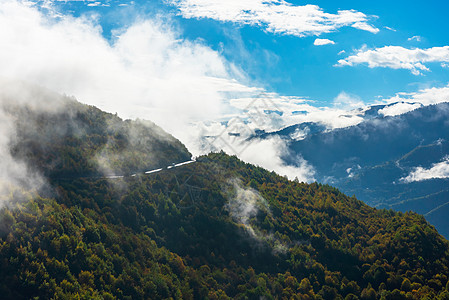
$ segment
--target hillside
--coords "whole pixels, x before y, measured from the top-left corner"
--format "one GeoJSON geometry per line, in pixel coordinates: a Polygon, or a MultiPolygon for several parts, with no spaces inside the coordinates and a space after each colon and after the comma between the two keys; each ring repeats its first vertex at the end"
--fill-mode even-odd
{"type": "Polygon", "coordinates": [[[15,159],[24,161],[39,172],[51,178],[90,176],[99,176],[107,174],[113,174],[122,175],[162,167],[172,163],[182,162],[190,159],[191,155],[184,145],[150,121],[138,120],[123,120],[116,115],[104,112],[95,107],[84,105],[71,98],[52,95],[50,102],[36,107],[35,99],[29,99],[24,103],[19,103],[8,101],[2,101],[3,112],[10,118],[15,134],[10,143],[10,151],[15,159]],[[45,104],[53,107],[49,109],[45,104]]]}
{"type": "Polygon", "coordinates": [[[198,299],[246,299],[273,298],[324,299],[340,298],[355,299],[421,299],[425,297],[445,299],[449,298],[449,244],[421,215],[374,209],[328,185],[297,183],[222,153],[211,154],[198,158],[195,163],[154,173],[108,179],[100,175],[104,169],[94,158],[104,151],[111,157],[108,170],[130,175],[149,167],[162,167],[189,157],[184,146],[154,126],[139,127],[141,122],[127,121],[72,101],[75,114],[63,110],[48,116],[29,109],[17,108],[10,114],[26,118],[15,118],[19,133],[11,148],[13,156],[26,162],[44,174],[48,184],[45,190],[21,191],[29,200],[3,206],[0,212],[0,294],[6,299],[52,298],[143,299],[173,298],[198,299]],[[141,144],[132,142],[131,129],[141,128],[141,144]],[[28,120],[33,126],[23,127],[24,120],[28,120]]]}

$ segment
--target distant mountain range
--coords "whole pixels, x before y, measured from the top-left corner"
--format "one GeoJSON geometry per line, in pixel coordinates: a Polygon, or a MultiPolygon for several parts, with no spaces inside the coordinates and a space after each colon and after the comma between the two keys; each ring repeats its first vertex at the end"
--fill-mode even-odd
{"type": "Polygon", "coordinates": [[[447,159],[449,152],[449,103],[426,106],[416,103],[407,103],[401,102],[388,105],[379,105],[353,111],[364,118],[363,122],[354,126],[331,130],[318,123],[304,123],[288,127],[276,132],[259,134],[259,139],[277,136],[287,141],[289,152],[281,158],[289,165],[297,165],[298,154],[303,157],[316,171],[315,177],[317,181],[334,185],[347,194],[353,195],[369,204],[381,208],[391,208],[403,211],[412,210],[424,215],[444,236],[449,237],[449,166],[447,159]],[[402,114],[398,113],[412,109],[414,110],[402,114]]]}
{"type": "MultiPolygon", "coordinates": [[[[425,106],[423,104],[415,102],[405,102],[401,101],[388,104],[383,104],[375,105],[354,109],[349,111],[345,114],[340,115],[339,117],[355,118],[359,118],[363,121],[365,121],[376,118],[381,118],[400,115],[425,106]]],[[[250,138],[266,138],[272,136],[279,136],[286,139],[300,140],[307,136],[331,130],[331,128],[323,122],[302,122],[302,123],[291,125],[277,131],[272,131],[268,132],[262,129],[258,130],[255,135],[250,138]]],[[[303,113],[307,116],[307,111],[303,113]]]]}

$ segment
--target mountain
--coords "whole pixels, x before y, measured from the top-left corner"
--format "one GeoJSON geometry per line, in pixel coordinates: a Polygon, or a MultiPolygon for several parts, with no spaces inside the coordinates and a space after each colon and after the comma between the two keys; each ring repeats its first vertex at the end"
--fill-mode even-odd
{"type": "Polygon", "coordinates": [[[374,105],[363,108],[356,109],[350,112],[357,114],[356,115],[364,118],[365,120],[375,118],[387,116],[393,116],[401,114],[423,107],[424,105],[420,103],[416,102],[409,102],[399,101],[401,102],[396,102],[385,104],[374,105]]]}
{"type": "Polygon", "coordinates": [[[116,115],[103,112],[96,107],[83,105],[73,99],[57,96],[52,100],[57,110],[34,109],[29,102],[25,104],[9,103],[3,105],[4,112],[9,116],[15,129],[15,136],[11,143],[11,153],[17,160],[25,160],[38,171],[49,177],[65,177],[98,176],[105,173],[122,175],[156,168],[173,163],[183,162],[190,159],[191,155],[184,145],[150,121],[139,120],[135,121],[121,119],[116,115]]]}
{"type": "MultiPolygon", "coordinates": [[[[287,164],[295,165],[298,154],[314,167],[316,171],[315,177],[317,181],[332,184],[348,194],[356,196],[370,205],[382,208],[392,208],[404,211],[412,210],[425,215],[444,236],[449,237],[449,227],[445,217],[449,211],[447,194],[449,185],[449,172],[445,171],[447,158],[449,154],[449,103],[421,107],[407,113],[395,116],[370,118],[355,126],[310,134],[301,139],[293,140],[289,143],[289,153],[282,158],[287,164]]],[[[280,136],[286,139],[290,138],[283,131],[270,134],[280,136]]],[[[374,111],[380,111],[378,106],[374,111]]]]}
{"type": "Polygon", "coordinates": [[[252,139],[256,138],[260,138],[265,139],[274,136],[280,136],[284,138],[290,138],[296,140],[300,140],[306,137],[306,136],[321,133],[326,131],[326,126],[322,124],[314,122],[305,122],[303,123],[294,125],[286,127],[278,131],[274,132],[266,132],[264,131],[258,132],[258,134],[251,137],[252,139]]]}
{"type": "Polygon", "coordinates": [[[449,297],[449,243],[419,214],[372,208],[328,185],[299,183],[222,153],[212,153],[189,164],[172,165],[191,156],[182,144],[153,124],[140,121],[124,121],[115,116],[65,98],[59,109],[50,112],[28,105],[3,110],[17,133],[8,144],[12,158],[27,164],[34,176],[43,175],[47,184],[27,190],[18,185],[10,187],[0,212],[0,293],[4,299],[55,298],[110,299],[231,299],[289,298],[310,299],[413,299],[449,297]],[[156,172],[143,172],[155,167],[163,170],[156,172]],[[15,200],[17,194],[26,196],[15,200]]]}
{"type": "MultiPolygon", "coordinates": [[[[424,106],[420,103],[414,102],[406,102],[402,101],[388,104],[383,104],[375,105],[354,109],[337,115],[337,118],[356,119],[360,121],[353,121],[357,123],[377,118],[383,118],[387,116],[395,116],[424,106]]],[[[250,137],[250,139],[262,138],[263,139],[275,136],[283,138],[287,140],[301,140],[308,136],[314,135],[332,130],[333,125],[329,125],[330,121],[323,118],[322,121],[318,121],[314,122],[308,121],[288,126],[276,131],[267,131],[262,128],[255,130],[255,134],[250,137]]],[[[264,120],[272,118],[265,110],[264,120]]],[[[282,116],[284,112],[277,111],[278,115],[282,116]]],[[[302,114],[307,115],[307,110],[302,114]]],[[[264,125],[259,121],[259,125],[264,125]]],[[[342,127],[342,124],[337,125],[342,127]]]]}

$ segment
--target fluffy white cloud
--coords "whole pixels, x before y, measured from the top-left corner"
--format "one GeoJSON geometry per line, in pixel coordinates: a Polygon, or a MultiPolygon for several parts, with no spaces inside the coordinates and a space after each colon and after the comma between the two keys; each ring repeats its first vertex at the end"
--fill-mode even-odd
{"type": "Polygon", "coordinates": [[[203,135],[210,137],[203,140],[203,143],[197,145],[199,148],[198,152],[205,152],[222,150],[231,155],[236,155],[244,161],[263,167],[271,171],[274,171],[283,176],[287,176],[291,180],[295,178],[304,182],[309,182],[314,181],[315,169],[310,165],[300,156],[296,157],[295,165],[286,165],[280,158],[288,153],[288,141],[282,139],[276,136],[266,139],[250,138],[254,131],[251,127],[255,124],[248,124],[238,118],[230,120],[227,127],[220,123],[215,123],[204,127],[203,135]]]}
{"type": "Polygon", "coordinates": [[[313,5],[295,6],[283,0],[228,0],[224,1],[218,0],[166,0],[166,2],[176,6],[180,11],[184,18],[208,18],[220,21],[234,22],[240,24],[249,24],[255,26],[263,26],[269,32],[298,36],[300,37],[320,34],[334,31],[342,27],[347,26],[375,33],[379,31],[378,29],[369,23],[369,17],[363,13],[353,10],[340,10],[337,14],[325,13],[319,6],[313,5]]]}
{"type": "Polygon", "coordinates": [[[414,110],[423,106],[422,104],[418,103],[398,102],[398,103],[391,105],[387,106],[384,108],[378,111],[379,114],[385,116],[394,116],[406,113],[410,111],[414,110]]]}
{"type": "Polygon", "coordinates": [[[244,160],[253,164],[261,166],[271,171],[274,171],[281,175],[286,175],[291,181],[295,178],[302,182],[311,182],[315,180],[314,178],[315,172],[314,168],[305,161],[302,157],[297,156],[295,166],[285,164],[281,158],[287,151],[287,146],[286,142],[278,137],[273,137],[273,138],[261,140],[256,139],[248,142],[248,148],[243,151],[240,156],[244,160]]]}
{"type": "MultiPolygon", "coordinates": [[[[422,89],[416,92],[410,93],[398,93],[393,97],[383,100],[387,103],[404,102],[410,102],[414,103],[416,102],[425,105],[435,104],[443,102],[449,102],[449,85],[442,87],[434,87],[430,88],[422,89]]],[[[414,107],[412,106],[409,108],[414,109],[414,107]]]]}
{"type": "Polygon", "coordinates": [[[435,164],[433,164],[431,168],[427,169],[420,167],[415,168],[415,170],[410,173],[407,177],[401,178],[401,182],[407,183],[432,179],[442,179],[449,178],[449,157],[446,157],[443,161],[435,164]]]}
{"type": "Polygon", "coordinates": [[[377,104],[388,104],[388,106],[383,109],[379,110],[379,114],[386,116],[393,116],[406,113],[413,110],[425,105],[435,104],[445,102],[449,102],[449,85],[442,87],[435,87],[422,89],[415,92],[409,93],[399,92],[394,96],[390,98],[382,99],[383,100],[376,103],[377,104]]]}
{"type": "Polygon", "coordinates": [[[321,39],[317,38],[316,40],[315,38],[314,45],[318,46],[331,44],[335,44],[335,42],[331,40],[327,39],[321,39]]]}
{"type": "Polygon", "coordinates": [[[409,49],[398,46],[385,46],[385,47],[372,50],[367,50],[366,47],[362,47],[356,54],[343,59],[339,60],[336,66],[351,66],[367,63],[369,68],[373,68],[380,67],[396,69],[406,69],[411,71],[415,75],[420,75],[422,71],[429,71],[429,68],[424,63],[437,62],[449,62],[449,46],[428,48],[429,49],[409,49]]]}

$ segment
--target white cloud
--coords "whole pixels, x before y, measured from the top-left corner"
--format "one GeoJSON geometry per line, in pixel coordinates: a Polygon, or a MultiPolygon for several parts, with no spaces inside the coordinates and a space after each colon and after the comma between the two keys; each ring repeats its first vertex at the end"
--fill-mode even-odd
{"type": "Polygon", "coordinates": [[[345,110],[349,110],[362,107],[364,106],[364,102],[358,96],[349,94],[343,91],[334,99],[334,107],[339,108],[345,110]]]}
{"type": "Polygon", "coordinates": [[[411,71],[415,75],[420,75],[422,71],[430,71],[424,63],[439,62],[449,62],[449,46],[428,48],[429,49],[409,49],[398,46],[385,46],[385,47],[372,50],[367,50],[364,46],[356,54],[343,59],[339,60],[336,66],[352,66],[367,63],[369,68],[373,68],[380,67],[396,69],[406,69],[411,71]]]}
{"type": "Polygon", "coordinates": [[[291,135],[290,133],[290,138],[293,140],[297,141],[304,140],[310,133],[310,128],[308,127],[303,128],[305,129],[297,128],[291,135]]]}
{"type": "Polygon", "coordinates": [[[101,5],[101,2],[91,2],[86,5],[92,7],[99,6],[101,5]]]}
{"type": "Polygon", "coordinates": [[[260,240],[264,237],[257,228],[251,224],[250,219],[258,215],[261,210],[271,215],[268,202],[254,189],[243,186],[240,180],[236,179],[232,179],[227,183],[232,186],[232,187],[228,193],[228,201],[225,207],[229,212],[234,221],[244,226],[245,230],[253,237],[260,240]]]}
{"type": "Polygon", "coordinates": [[[443,63],[440,65],[444,68],[449,68],[449,64],[445,63],[443,63]]]}
{"type": "Polygon", "coordinates": [[[286,175],[291,181],[295,178],[302,182],[310,182],[314,181],[315,169],[299,155],[296,159],[296,166],[290,165],[286,165],[281,158],[287,151],[287,145],[285,141],[278,137],[273,137],[273,138],[261,140],[252,140],[248,142],[248,148],[243,151],[240,156],[244,160],[250,163],[261,166],[271,171],[274,171],[282,176],[286,175]]]}
{"type": "MultiPolygon", "coordinates": [[[[271,213],[268,201],[261,196],[257,191],[243,185],[239,179],[234,178],[228,181],[225,191],[227,192],[227,202],[225,207],[229,212],[234,221],[241,225],[251,237],[255,239],[258,243],[265,242],[272,247],[274,252],[280,252],[285,253],[291,245],[286,243],[274,235],[258,228],[257,223],[254,219],[261,211],[267,214],[268,218],[272,218],[272,213],[271,213]]],[[[298,243],[300,241],[294,241],[298,243]]]]}
{"type": "MultiPolygon", "coordinates": [[[[27,165],[26,161],[13,156],[11,152],[11,145],[16,145],[17,141],[17,120],[25,128],[32,125],[26,119],[22,120],[18,120],[16,114],[12,113],[15,105],[26,105],[37,111],[43,111],[50,113],[60,111],[62,107],[57,100],[60,96],[54,93],[18,82],[13,82],[0,77],[0,208],[6,205],[12,205],[29,199],[33,193],[42,189],[46,188],[46,181],[34,166],[27,165]]],[[[34,132],[28,132],[30,139],[34,132]]],[[[41,140],[48,137],[40,136],[41,140]]]]}
{"type": "MultiPolygon", "coordinates": [[[[24,200],[22,199],[11,199],[16,192],[25,193],[39,188],[43,182],[40,176],[36,176],[35,174],[30,175],[26,164],[22,161],[18,161],[13,158],[11,154],[10,147],[11,140],[15,133],[15,130],[13,125],[15,120],[1,108],[0,111],[0,208],[11,203],[14,200],[24,200]],[[32,180],[36,177],[36,181],[32,180]]],[[[0,102],[3,106],[5,100],[0,94],[0,102]]],[[[26,198],[25,195],[20,195],[20,198],[26,198]]]]}
{"type": "Polygon", "coordinates": [[[431,168],[427,169],[420,167],[415,168],[415,170],[410,173],[407,177],[401,178],[401,181],[405,183],[428,180],[433,179],[442,179],[449,178],[449,157],[445,157],[443,161],[433,164],[431,168]]]}
{"type": "Polygon", "coordinates": [[[301,37],[320,34],[335,31],[342,27],[349,26],[374,33],[380,31],[369,23],[369,17],[362,13],[354,10],[341,10],[336,14],[325,13],[319,6],[313,5],[295,6],[283,0],[229,0],[225,1],[217,0],[166,0],[166,2],[176,6],[180,11],[184,18],[208,18],[220,21],[231,22],[256,26],[262,26],[269,32],[297,36],[301,37]]]}
{"type": "MultiPolygon", "coordinates": [[[[51,8],[51,6],[55,3],[62,2],[60,3],[64,4],[68,2],[81,2],[87,6],[90,7],[97,7],[101,6],[103,7],[107,7],[111,6],[110,2],[112,1],[108,0],[102,0],[98,1],[94,0],[43,0],[44,4],[45,4],[46,8],[51,8]]],[[[27,0],[35,3],[39,3],[42,1],[36,0],[27,0]]],[[[125,6],[128,4],[117,4],[120,6],[125,6]]]]}
{"type": "Polygon", "coordinates": [[[199,142],[192,145],[190,149],[195,153],[205,153],[222,150],[231,155],[236,155],[244,161],[260,166],[284,176],[284,175],[291,179],[298,178],[300,181],[309,182],[313,181],[315,172],[313,166],[309,165],[305,160],[298,156],[296,160],[295,166],[287,165],[282,161],[281,157],[287,154],[288,148],[288,141],[282,139],[276,136],[270,138],[262,139],[254,138],[255,129],[258,125],[253,122],[248,123],[239,117],[235,117],[225,124],[219,122],[215,122],[208,124],[200,123],[194,131],[197,135],[191,139],[199,142]],[[202,139],[199,137],[209,137],[202,139]]]}
{"type": "Polygon", "coordinates": [[[424,105],[428,105],[440,103],[445,102],[449,102],[449,85],[442,87],[435,87],[422,89],[415,92],[408,93],[400,92],[394,96],[390,98],[382,99],[375,104],[390,104],[383,109],[379,110],[379,114],[386,116],[393,116],[406,113],[413,110],[418,108],[424,105]]]}
{"type": "Polygon", "coordinates": [[[443,102],[449,102],[449,85],[442,87],[434,87],[430,88],[422,89],[416,92],[410,93],[398,93],[393,97],[383,100],[387,103],[402,102],[410,102],[414,103],[416,102],[425,105],[435,104],[443,102]]]}
{"type": "Polygon", "coordinates": [[[421,42],[422,38],[421,36],[414,36],[409,38],[408,37],[408,41],[412,41],[421,42]]]}
{"type": "Polygon", "coordinates": [[[390,105],[378,111],[379,114],[385,116],[394,116],[398,115],[403,114],[416,109],[422,107],[422,104],[418,103],[399,102],[393,105],[390,105]]]}
{"type": "Polygon", "coordinates": [[[335,42],[331,40],[327,39],[321,39],[317,38],[316,40],[315,38],[314,45],[318,46],[331,44],[335,44],[335,42]]]}

